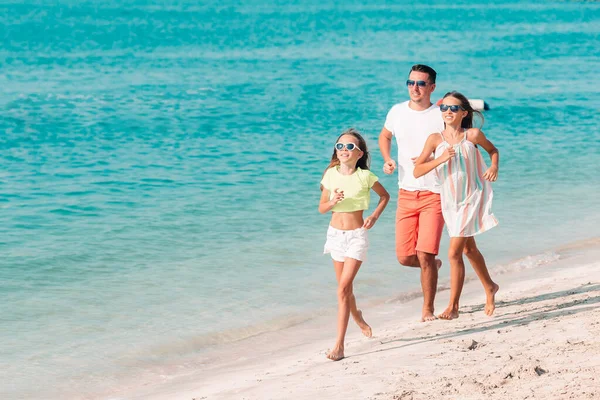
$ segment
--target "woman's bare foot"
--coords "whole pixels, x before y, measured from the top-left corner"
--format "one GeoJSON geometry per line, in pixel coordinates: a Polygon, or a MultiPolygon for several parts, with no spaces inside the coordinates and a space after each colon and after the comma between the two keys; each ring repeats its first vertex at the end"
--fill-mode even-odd
{"type": "Polygon", "coordinates": [[[499,286],[498,285],[494,283],[492,290],[488,291],[486,289],[486,304],[484,310],[485,314],[489,316],[493,315],[495,308],[495,295],[498,291],[499,290],[499,286]]]}
{"type": "Polygon", "coordinates": [[[371,327],[367,324],[362,315],[362,311],[358,309],[358,317],[354,319],[364,335],[368,338],[372,338],[372,331],[371,327]]]}
{"type": "Polygon", "coordinates": [[[435,264],[438,271],[440,270],[438,269],[440,269],[442,265],[442,261],[439,259],[435,259],[435,264]]]}
{"type": "Polygon", "coordinates": [[[344,358],[344,347],[342,346],[335,346],[332,350],[328,351],[326,356],[331,360],[336,361],[338,361],[344,358]]]}
{"type": "Polygon", "coordinates": [[[439,315],[438,314],[438,318],[446,320],[450,320],[458,318],[459,316],[458,308],[456,308],[453,306],[449,306],[446,310],[439,315]]]}
{"type": "Polygon", "coordinates": [[[438,318],[434,315],[434,314],[433,310],[424,308],[422,312],[422,317],[421,322],[433,321],[434,320],[438,318]]]}

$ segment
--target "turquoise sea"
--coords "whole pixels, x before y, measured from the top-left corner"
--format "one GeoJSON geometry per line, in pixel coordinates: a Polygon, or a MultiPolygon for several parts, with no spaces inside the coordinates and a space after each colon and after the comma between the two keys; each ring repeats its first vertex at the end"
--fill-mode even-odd
{"type": "MultiPolygon", "coordinates": [[[[437,96],[454,89],[489,103],[484,130],[500,150],[501,164],[493,209],[501,225],[477,239],[492,270],[533,267],[554,259],[557,247],[600,235],[600,117],[600,3],[587,1],[470,1],[394,2],[273,1],[165,2],[104,0],[0,1],[0,309],[0,397],[4,399],[108,399],[158,378],[201,370],[203,354],[218,345],[289,326],[335,309],[335,280],[330,258],[321,254],[329,217],[318,214],[319,182],[338,134],[352,126],[365,134],[372,154],[372,169],[394,198],[372,232],[369,258],[358,275],[355,288],[359,302],[396,299],[419,288],[418,274],[397,264],[394,253],[394,222],[397,176],[384,176],[376,139],[391,105],[408,99],[403,83],[412,64],[425,62],[438,70],[437,96]]],[[[441,255],[448,250],[445,236],[441,255]]]]}

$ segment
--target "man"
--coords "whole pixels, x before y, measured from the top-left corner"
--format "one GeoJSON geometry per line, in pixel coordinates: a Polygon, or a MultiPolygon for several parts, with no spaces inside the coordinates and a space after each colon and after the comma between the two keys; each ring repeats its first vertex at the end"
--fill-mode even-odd
{"type": "Polygon", "coordinates": [[[413,176],[414,162],[422,151],[427,138],[431,133],[443,131],[444,125],[440,110],[431,101],[431,95],[435,89],[436,73],[430,66],[418,64],[412,67],[406,82],[410,100],[393,106],[387,115],[384,126],[379,136],[379,147],[384,160],[384,173],[391,174],[398,168],[399,189],[396,219],[396,253],[398,261],[405,266],[421,268],[421,283],[424,299],[422,314],[422,321],[430,321],[435,319],[434,304],[438,278],[438,270],[442,262],[434,257],[438,254],[441,235],[444,224],[441,208],[439,183],[434,171],[419,178],[413,176]],[[398,165],[391,157],[391,137],[395,137],[398,149],[398,165]]]}

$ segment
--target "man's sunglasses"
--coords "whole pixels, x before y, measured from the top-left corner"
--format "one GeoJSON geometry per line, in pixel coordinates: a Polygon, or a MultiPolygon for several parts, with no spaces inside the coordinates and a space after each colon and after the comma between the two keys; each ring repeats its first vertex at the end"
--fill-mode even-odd
{"type": "Polygon", "coordinates": [[[407,79],[406,84],[408,87],[412,87],[416,84],[419,87],[424,87],[428,84],[426,83],[428,82],[420,80],[418,81],[412,80],[408,80],[407,79]]]}
{"type": "Polygon", "coordinates": [[[358,150],[360,151],[360,148],[356,145],[353,143],[343,143],[339,142],[334,145],[336,150],[341,151],[345,148],[344,147],[349,151],[358,150]]]}
{"type": "Polygon", "coordinates": [[[456,113],[460,110],[464,110],[462,106],[458,105],[451,105],[441,104],[440,107],[440,111],[442,112],[446,112],[449,108],[452,113],[456,113]]]}

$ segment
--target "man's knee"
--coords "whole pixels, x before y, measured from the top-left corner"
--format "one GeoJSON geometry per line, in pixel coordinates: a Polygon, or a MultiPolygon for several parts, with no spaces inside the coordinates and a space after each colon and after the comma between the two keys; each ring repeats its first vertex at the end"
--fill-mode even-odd
{"type": "Polygon", "coordinates": [[[414,255],[409,256],[401,255],[397,254],[397,259],[400,264],[404,266],[413,267],[417,267],[418,265],[418,260],[416,256],[414,255]]]}
{"type": "Polygon", "coordinates": [[[422,252],[417,252],[417,256],[419,263],[422,268],[431,268],[435,267],[435,254],[428,253],[422,252]]]}

